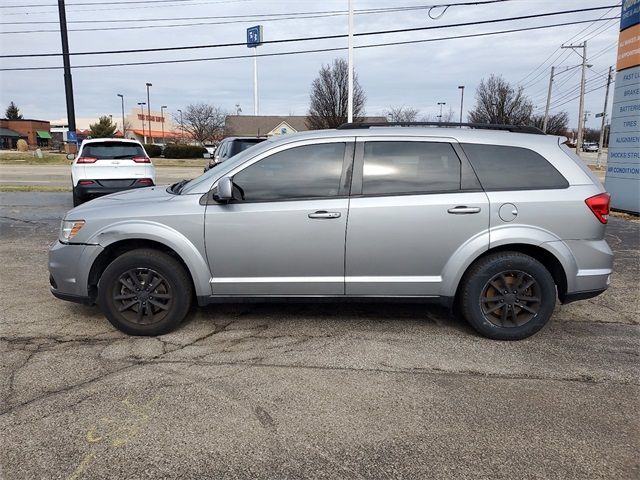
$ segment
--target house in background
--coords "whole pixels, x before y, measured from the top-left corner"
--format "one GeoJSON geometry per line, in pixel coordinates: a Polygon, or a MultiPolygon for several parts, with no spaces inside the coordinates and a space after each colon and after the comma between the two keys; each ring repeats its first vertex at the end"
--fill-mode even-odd
{"type": "MultiPolygon", "coordinates": [[[[242,115],[228,115],[225,120],[225,136],[265,136],[269,137],[274,136],[305,131],[309,130],[306,123],[308,116],[264,116],[242,115]]],[[[364,117],[363,122],[387,122],[386,117],[381,116],[379,117],[364,117]]]]}
{"type": "Polygon", "coordinates": [[[8,128],[0,127],[0,149],[17,149],[17,141],[22,138],[26,140],[27,136],[8,128]]]}
{"type": "MultiPolygon", "coordinates": [[[[31,119],[9,120],[5,119],[0,119],[0,128],[20,134],[20,138],[24,138],[30,147],[34,148],[39,147],[48,147],[51,139],[50,126],[50,122],[48,121],[31,119]]],[[[15,142],[17,142],[17,138],[13,137],[3,137],[6,138],[15,138],[15,142]]],[[[11,132],[4,132],[5,134],[9,134],[11,132]]]]}

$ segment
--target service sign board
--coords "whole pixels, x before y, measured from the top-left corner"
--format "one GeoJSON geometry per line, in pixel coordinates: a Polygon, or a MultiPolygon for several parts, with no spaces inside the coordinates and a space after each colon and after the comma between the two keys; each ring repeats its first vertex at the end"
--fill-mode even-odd
{"type": "Polygon", "coordinates": [[[259,26],[255,26],[247,28],[247,47],[254,48],[262,44],[263,40],[263,29],[262,25],[257,25],[259,26]]]}
{"type": "Polygon", "coordinates": [[[608,159],[605,185],[612,196],[612,208],[636,213],[640,213],[640,0],[625,0],[622,5],[621,28],[619,39],[615,86],[611,118],[608,159]]]}

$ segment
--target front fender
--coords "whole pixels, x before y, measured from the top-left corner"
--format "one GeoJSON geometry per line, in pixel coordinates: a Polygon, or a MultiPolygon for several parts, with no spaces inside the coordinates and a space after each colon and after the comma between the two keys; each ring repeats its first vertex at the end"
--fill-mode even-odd
{"type": "Polygon", "coordinates": [[[162,244],[176,252],[186,265],[193,280],[197,296],[211,296],[210,276],[211,276],[208,264],[205,258],[198,248],[184,235],[178,231],[166,225],[151,221],[127,220],[107,226],[93,234],[86,243],[97,244],[105,248],[114,243],[126,240],[149,240],[162,244]]]}

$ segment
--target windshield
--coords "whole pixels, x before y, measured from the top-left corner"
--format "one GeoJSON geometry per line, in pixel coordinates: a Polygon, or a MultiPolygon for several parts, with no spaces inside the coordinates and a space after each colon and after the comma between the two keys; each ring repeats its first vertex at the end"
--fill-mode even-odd
{"type": "Polygon", "coordinates": [[[180,194],[190,194],[188,193],[199,191],[198,188],[204,183],[208,183],[211,179],[219,174],[221,168],[229,167],[229,169],[260,152],[263,148],[268,149],[273,140],[269,140],[256,143],[254,143],[241,152],[226,161],[219,166],[208,170],[208,171],[184,184],[180,190],[180,194]]]}
{"type": "Polygon", "coordinates": [[[146,154],[144,150],[140,145],[132,143],[114,142],[97,142],[86,144],[82,149],[82,156],[100,159],[121,159],[137,157],[146,157],[146,154]]]}

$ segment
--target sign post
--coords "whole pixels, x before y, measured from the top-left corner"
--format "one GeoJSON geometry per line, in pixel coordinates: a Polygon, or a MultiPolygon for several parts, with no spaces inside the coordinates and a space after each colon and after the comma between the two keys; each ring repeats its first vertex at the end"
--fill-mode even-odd
{"type": "Polygon", "coordinates": [[[246,32],[247,38],[247,48],[254,48],[254,115],[259,115],[258,86],[257,56],[257,47],[261,45],[263,41],[263,28],[261,24],[257,26],[249,27],[246,32]]]}
{"type": "Polygon", "coordinates": [[[616,70],[616,77],[610,128],[608,158],[605,186],[612,196],[611,205],[613,209],[631,212],[636,214],[640,213],[640,1],[624,0],[622,8],[616,70]]]}

